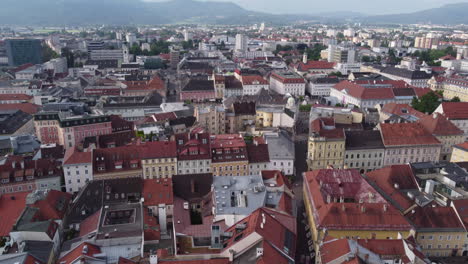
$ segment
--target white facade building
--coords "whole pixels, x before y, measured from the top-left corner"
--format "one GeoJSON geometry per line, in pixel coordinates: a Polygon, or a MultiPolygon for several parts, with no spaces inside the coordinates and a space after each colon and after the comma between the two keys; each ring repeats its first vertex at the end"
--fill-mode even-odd
{"type": "Polygon", "coordinates": [[[296,73],[290,72],[276,72],[271,75],[270,80],[270,89],[280,94],[289,94],[295,96],[301,96],[305,95],[306,84],[305,80],[301,76],[296,73]]]}
{"type": "Polygon", "coordinates": [[[246,51],[248,48],[248,37],[242,34],[238,34],[236,35],[236,39],[235,50],[238,51],[246,51]]]}
{"type": "Polygon", "coordinates": [[[85,186],[87,182],[91,181],[93,179],[92,158],[92,152],[79,152],[73,148],[69,148],[66,152],[64,159],[63,167],[66,191],[70,193],[78,192],[80,190],[85,186]]]}

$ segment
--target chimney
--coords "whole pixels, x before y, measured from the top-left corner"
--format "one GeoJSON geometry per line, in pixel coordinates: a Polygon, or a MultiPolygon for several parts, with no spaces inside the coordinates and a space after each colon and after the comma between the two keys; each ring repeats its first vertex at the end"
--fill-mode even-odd
{"type": "Polygon", "coordinates": [[[433,118],[436,119],[437,117],[437,113],[433,113],[433,118]]]}
{"type": "Polygon", "coordinates": [[[235,251],[233,249],[229,249],[228,253],[229,251],[229,262],[233,262],[234,260],[234,255],[235,251]]]}
{"type": "Polygon", "coordinates": [[[327,195],[327,203],[330,203],[331,201],[331,196],[329,195],[327,195]]]}
{"type": "Polygon", "coordinates": [[[258,258],[262,256],[263,256],[263,248],[257,248],[256,251],[256,257],[258,258]]]}
{"type": "Polygon", "coordinates": [[[192,179],[190,185],[192,194],[193,193],[195,193],[195,181],[192,179]]]}
{"type": "Polygon", "coordinates": [[[23,159],[20,163],[21,169],[24,169],[25,165],[24,166],[24,161],[23,159]]]}
{"type": "Polygon", "coordinates": [[[156,255],[150,255],[150,264],[158,264],[158,256],[156,255]]]}
{"type": "Polygon", "coordinates": [[[362,205],[361,208],[361,212],[364,213],[366,212],[366,209],[364,205],[362,205]]]}
{"type": "Polygon", "coordinates": [[[82,254],[87,254],[88,252],[88,246],[86,245],[84,245],[82,249],[82,254]]]}
{"type": "Polygon", "coordinates": [[[388,205],[386,204],[384,204],[383,209],[384,212],[387,212],[388,209],[388,205]]]}

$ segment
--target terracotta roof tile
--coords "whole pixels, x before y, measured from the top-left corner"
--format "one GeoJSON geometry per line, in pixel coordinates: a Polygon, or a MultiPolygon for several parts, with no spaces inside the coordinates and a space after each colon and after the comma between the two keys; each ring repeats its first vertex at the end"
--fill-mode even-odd
{"type": "Polygon", "coordinates": [[[85,236],[95,231],[97,231],[98,227],[101,210],[99,210],[94,213],[81,222],[79,227],[80,229],[79,235],[80,237],[85,236]]]}
{"type": "Polygon", "coordinates": [[[91,163],[92,161],[92,152],[81,152],[79,151],[75,148],[70,148],[66,150],[63,163],[64,165],[77,164],[91,163]]]}
{"type": "Polygon", "coordinates": [[[13,226],[16,222],[18,218],[21,214],[26,205],[26,198],[29,193],[27,192],[20,192],[22,193],[6,194],[2,194],[0,197],[0,236],[4,237],[5,236],[9,236],[10,231],[11,231],[13,226]]]}
{"type": "Polygon", "coordinates": [[[173,192],[172,185],[172,181],[169,179],[144,179],[143,182],[143,188],[142,195],[144,199],[144,206],[156,206],[160,204],[172,205],[174,202],[173,192]]]}
{"type": "Polygon", "coordinates": [[[434,113],[434,114],[421,118],[418,122],[428,131],[434,135],[439,136],[464,135],[463,134],[465,133],[461,130],[445,117],[438,113],[434,113]]]}
{"type": "Polygon", "coordinates": [[[93,256],[93,255],[101,253],[101,251],[99,247],[95,245],[91,244],[87,242],[83,242],[83,243],[79,245],[59,259],[58,263],[65,264],[70,264],[79,259],[93,256]],[[83,253],[83,249],[86,245],[87,249],[87,253],[85,254],[83,253]]]}
{"type": "Polygon", "coordinates": [[[0,104],[0,110],[20,110],[31,115],[32,115],[36,113],[40,110],[40,106],[35,104],[29,103],[15,103],[13,104],[0,104]]]}
{"type": "Polygon", "coordinates": [[[442,103],[443,115],[445,116],[450,120],[464,119],[468,119],[468,102],[444,102],[442,103]]]}
{"type": "Polygon", "coordinates": [[[385,146],[396,146],[419,145],[435,145],[442,144],[438,140],[419,123],[401,123],[387,124],[383,123],[379,125],[383,140],[385,146]]]}

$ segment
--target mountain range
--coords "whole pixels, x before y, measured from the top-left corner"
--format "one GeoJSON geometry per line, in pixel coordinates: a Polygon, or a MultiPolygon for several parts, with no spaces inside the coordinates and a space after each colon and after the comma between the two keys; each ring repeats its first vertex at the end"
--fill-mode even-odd
{"type": "Polygon", "coordinates": [[[266,13],[250,11],[243,8],[236,4],[228,2],[204,2],[192,0],[175,0],[164,2],[146,2],[139,0],[2,0],[2,6],[0,10],[0,24],[13,25],[96,25],[106,24],[117,25],[145,24],[149,25],[162,24],[192,23],[203,24],[250,24],[264,22],[271,25],[294,23],[301,21],[339,22],[351,19],[352,21],[370,23],[396,23],[400,24],[424,22],[430,22],[438,24],[468,24],[468,17],[465,12],[468,8],[468,3],[452,4],[443,6],[439,8],[406,14],[368,16],[353,12],[337,12],[312,15],[307,14],[295,15],[275,15],[266,13]]]}

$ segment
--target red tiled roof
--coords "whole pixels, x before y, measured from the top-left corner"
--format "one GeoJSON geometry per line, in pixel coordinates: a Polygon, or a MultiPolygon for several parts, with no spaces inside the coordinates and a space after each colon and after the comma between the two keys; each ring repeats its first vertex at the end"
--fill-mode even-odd
{"type": "Polygon", "coordinates": [[[277,186],[281,186],[286,185],[287,188],[291,189],[291,184],[284,174],[280,171],[278,170],[262,170],[261,173],[262,177],[264,181],[271,179],[275,179],[276,181],[277,186]]]}
{"type": "Polygon", "coordinates": [[[128,258],[119,257],[117,264],[137,264],[137,262],[127,259],[128,258]]]}
{"type": "Polygon", "coordinates": [[[98,210],[93,214],[88,217],[81,222],[79,227],[80,229],[79,235],[80,237],[85,236],[97,230],[98,228],[99,220],[101,212],[101,210],[98,210]]]}
{"type": "Polygon", "coordinates": [[[178,160],[204,160],[211,159],[210,148],[210,137],[209,133],[202,132],[198,132],[194,130],[189,133],[184,133],[175,135],[175,140],[177,144],[178,160]]]}
{"type": "Polygon", "coordinates": [[[302,62],[299,63],[297,67],[298,70],[302,72],[316,69],[318,70],[329,69],[333,69],[335,65],[335,63],[334,62],[320,61],[308,61],[306,65],[302,62]]]}
{"type": "Polygon", "coordinates": [[[30,206],[40,209],[38,212],[42,220],[47,220],[51,219],[58,220],[62,220],[68,208],[72,196],[71,194],[55,190],[49,190],[46,197],[44,200],[35,201],[37,202],[30,206]]]}
{"type": "Polygon", "coordinates": [[[75,148],[70,148],[66,150],[63,163],[64,165],[77,164],[91,163],[92,161],[92,152],[88,151],[89,152],[81,152],[79,151],[75,148]]]}
{"type": "Polygon", "coordinates": [[[247,147],[247,151],[248,155],[249,163],[265,163],[270,161],[269,157],[268,146],[267,144],[256,144],[258,145],[252,144],[248,144],[247,147]]]}
{"type": "Polygon", "coordinates": [[[330,237],[327,236],[324,240],[323,244],[320,247],[320,251],[321,263],[327,264],[344,256],[351,252],[348,241],[347,239],[337,239],[330,237]]]}
{"type": "Polygon", "coordinates": [[[318,118],[311,122],[311,131],[317,133],[322,137],[324,137],[328,139],[344,139],[345,135],[344,130],[341,128],[336,128],[334,123],[334,119],[332,118],[318,118]]]}
{"type": "Polygon", "coordinates": [[[441,144],[438,140],[419,123],[401,123],[387,124],[383,123],[379,125],[382,136],[383,142],[385,146],[396,146],[419,145],[436,145],[441,144]]]}
{"type": "Polygon", "coordinates": [[[435,207],[427,206],[423,208],[419,207],[414,209],[414,213],[411,212],[406,215],[414,224],[416,228],[425,229],[425,228],[432,229],[463,229],[465,228],[452,207],[435,207]]]}
{"type": "Polygon", "coordinates": [[[177,157],[177,155],[176,142],[172,141],[155,141],[153,142],[148,142],[141,146],[143,146],[144,147],[139,150],[142,152],[142,158],[148,159],[155,158],[160,158],[177,157]]]}
{"type": "Polygon", "coordinates": [[[452,201],[456,212],[462,221],[465,226],[465,228],[468,228],[468,199],[464,199],[462,200],[454,200],[452,201]]]}
{"type": "Polygon", "coordinates": [[[26,205],[26,198],[29,193],[27,192],[19,192],[21,193],[7,194],[2,194],[0,197],[0,235],[1,237],[5,236],[9,236],[10,231],[11,231],[13,226],[16,222],[18,218],[21,214],[26,205]]]}
{"type": "Polygon", "coordinates": [[[408,104],[386,103],[383,107],[381,111],[390,114],[398,115],[399,116],[412,115],[418,117],[416,118],[421,118],[427,116],[423,113],[418,111],[413,108],[408,104]]]}
{"type": "Polygon", "coordinates": [[[0,101],[17,100],[30,100],[34,97],[26,94],[0,94],[0,101]]]}
{"type": "MultiPolygon", "coordinates": [[[[264,251],[263,258],[270,261],[275,259],[275,263],[281,264],[284,263],[290,263],[287,258],[279,254],[278,249],[283,250],[284,242],[286,238],[286,232],[290,232],[294,237],[296,234],[295,218],[291,216],[266,208],[259,208],[247,217],[241,220],[231,227],[226,230],[226,232],[233,232],[233,236],[225,242],[226,246],[223,250],[225,251],[231,249],[229,248],[237,243],[242,243],[246,237],[253,233],[259,234],[263,239],[263,244],[267,243],[276,247],[275,251],[267,252],[264,251]],[[242,230],[236,229],[237,224],[242,224],[246,224],[246,228],[242,230]],[[274,259],[280,256],[281,258],[274,259]]],[[[292,248],[289,248],[289,252],[281,252],[290,256],[289,257],[294,258],[295,252],[295,239],[293,236],[292,241],[292,248]]],[[[273,262],[265,262],[269,264],[273,262]]]]}
{"type": "Polygon", "coordinates": [[[142,193],[144,200],[144,206],[156,206],[160,204],[172,205],[174,202],[172,185],[172,181],[169,179],[145,179],[143,182],[143,189],[142,193]]]}
{"type": "Polygon", "coordinates": [[[220,258],[218,259],[213,259],[193,260],[161,260],[157,263],[166,264],[229,264],[230,262],[228,258],[220,258]]]}
{"type": "Polygon", "coordinates": [[[174,112],[169,112],[165,113],[160,113],[152,115],[153,120],[157,122],[163,121],[172,120],[176,119],[177,117],[174,112]]]}
{"type": "Polygon", "coordinates": [[[313,214],[317,228],[323,228],[343,230],[391,230],[406,231],[412,228],[400,212],[386,202],[364,179],[358,180],[359,173],[353,173],[349,170],[317,170],[305,173],[304,180],[307,190],[306,194],[311,201],[313,214]],[[342,196],[344,199],[344,203],[339,203],[342,196]],[[370,194],[374,197],[370,200],[370,194]]]}
{"type": "Polygon", "coordinates": [[[462,143],[455,146],[453,147],[466,151],[468,151],[468,141],[466,141],[462,143]]]}
{"type": "Polygon", "coordinates": [[[99,247],[95,245],[91,244],[87,242],[83,242],[83,243],[79,245],[59,259],[58,263],[65,264],[70,264],[79,259],[88,257],[92,257],[93,255],[101,253],[101,251],[99,247]],[[83,248],[86,246],[88,250],[86,254],[83,253],[83,248]]]}
{"type": "Polygon", "coordinates": [[[464,119],[468,119],[468,102],[444,102],[440,105],[442,105],[443,115],[447,117],[447,118],[451,120],[464,119]]]}
{"type": "Polygon", "coordinates": [[[161,90],[165,88],[165,86],[164,82],[161,78],[157,76],[153,76],[151,80],[147,81],[128,81],[122,82],[127,86],[126,90],[161,90]]]}
{"type": "Polygon", "coordinates": [[[154,216],[148,212],[147,208],[144,209],[146,209],[143,214],[144,228],[144,240],[147,241],[154,241],[159,240],[161,239],[161,235],[159,227],[159,225],[155,216],[154,216]]]}
{"type": "Polygon", "coordinates": [[[438,113],[434,113],[434,114],[421,118],[418,122],[428,131],[434,135],[439,136],[463,135],[465,133],[461,130],[445,117],[438,113]]]}
{"type": "Polygon", "coordinates": [[[40,108],[40,106],[35,104],[29,103],[15,103],[13,104],[0,104],[0,110],[20,110],[24,112],[32,115],[38,112],[40,108]]]}
{"type": "Polygon", "coordinates": [[[366,100],[367,99],[388,99],[395,98],[395,96],[412,96],[416,95],[419,97],[424,94],[431,90],[430,89],[418,88],[409,85],[405,82],[401,80],[387,80],[373,81],[361,80],[353,81],[345,80],[335,85],[334,89],[341,91],[346,91],[346,93],[353,97],[366,100]]]}
{"type": "Polygon", "coordinates": [[[242,78],[242,84],[245,85],[267,85],[269,84],[268,81],[263,78],[261,77],[263,76],[255,75],[244,75],[240,78],[242,78]]]}
{"type": "Polygon", "coordinates": [[[387,167],[369,172],[366,175],[371,183],[376,185],[381,192],[385,193],[384,197],[388,197],[392,200],[392,204],[398,207],[402,211],[404,211],[410,207],[415,203],[410,199],[403,193],[399,190],[417,190],[418,186],[415,178],[410,166],[408,165],[393,165],[387,167]]]}

